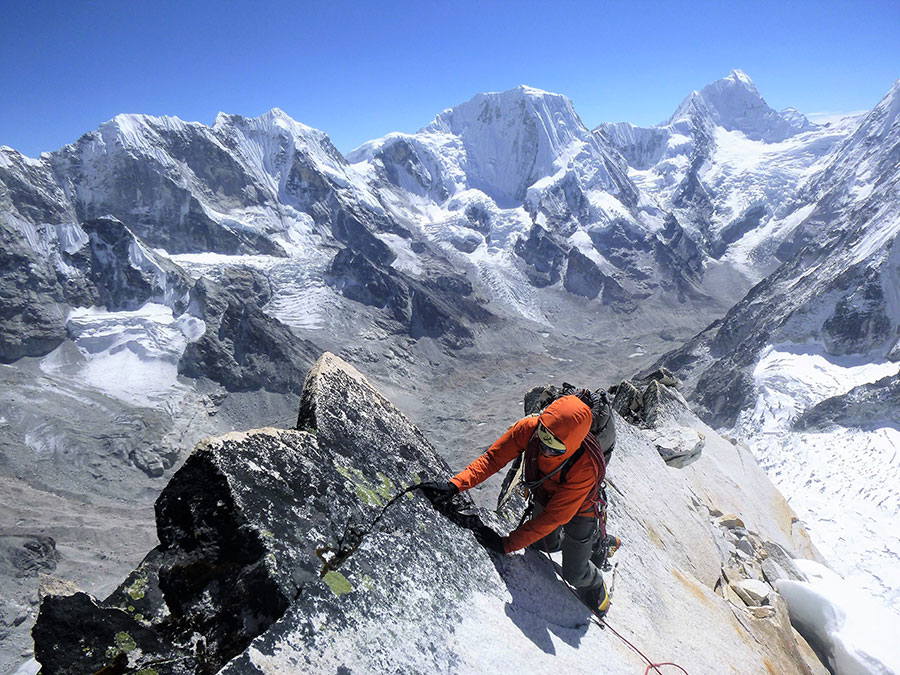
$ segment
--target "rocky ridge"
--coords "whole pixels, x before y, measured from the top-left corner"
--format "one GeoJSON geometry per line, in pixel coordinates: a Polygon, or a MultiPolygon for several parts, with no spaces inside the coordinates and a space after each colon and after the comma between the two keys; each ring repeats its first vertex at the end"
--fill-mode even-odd
{"type": "MultiPolygon", "coordinates": [[[[445,509],[435,509],[421,491],[406,488],[425,478],[446,476],[451,470],[418,430],[350,365],[326,353],[310,372],[303,391],[297,430],[264,429],[206,440],[195,450],[156,502],[159,544],[109,598],[101,601],[82,592],[45,597],[34,631],[37,657],[46,673],[104,672],[209,673],[434,671],[453,672],[491,668],[502,659],[507,667],[561,665],[571,672],[589,672],[601,655],[608,673],[629,673],[645,664],[626,646],[589,622],[585,611],[554,577],[547,561],[537,552],[497,557],[478,546],[470,528],[504,526],[495,516],[472,506],[465,494],[445,509]]],[[[763,581],[772,577],[800,578],[784,554],[816,556],[787,506],[746,453],[710,432],[710,443],[702,458],[683,469],[667,467],[643,432],[619,419],[620,430],[612,479],[611,527],[624,539],[609,621],[646,651],[680,662],[693,673],[720,672],[723,666],[743,671],[826,672],[791,627],[784,601],[763,581]],[[703,632],[703,646],[684,637],[687,616],[693,633],[703,632]],[[721,515],[739,509],[744,519],[721,515]]],[[[702,425],[676,396],[666,397],[657,410],[657,427],[702,425]]]]}

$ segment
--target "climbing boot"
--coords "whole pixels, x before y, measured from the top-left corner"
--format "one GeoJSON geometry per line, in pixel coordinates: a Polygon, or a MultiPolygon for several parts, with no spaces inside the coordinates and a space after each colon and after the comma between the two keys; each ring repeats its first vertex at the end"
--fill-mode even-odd
{"type": "Polygon", "coordinates": [[[618,550],[622,543],[620,539],[612,535],[607,535],[604,539],[600,540],[596,546],[591,559],[594,565],[605,571],[609,571],[611,567],[608,561],[611,556],[618,550]]]}
{"type": "Polygon", "coordinates": [[[605,539],[603,544],[606,548],[607,552],[607,558],[612,557],[614,554],[622,544],[621,540],[617,537],[612,535],[608,535],[605,539]]]}
{"type": "Polygon", "coordinates": [[[604,581],[601,576],[601,583],[598,587],[586,589],[578,589],[578,595],[582,600],[597,617],[602,619],[607,613],[610,605],[610,598],[604,581]]]}

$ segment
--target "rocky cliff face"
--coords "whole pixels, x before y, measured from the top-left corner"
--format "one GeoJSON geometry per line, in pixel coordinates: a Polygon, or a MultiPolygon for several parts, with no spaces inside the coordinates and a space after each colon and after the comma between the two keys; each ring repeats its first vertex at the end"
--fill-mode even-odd
{"type": "MultiPolygon", "coordinates": [[[[160,543],[111,595],[102,601],[83,593],[45,597],[34,632],[37,657],[45,674],[95,672],[211,673],[460,671],[551,666],[573,672],[593,672],[601,658],[606,673],[630,673],[645,666],[629,647],[590,622],[585,610],[554,576],[552,565],[537,552],[498,557],[479,547],[470,530],[481,527],[511,528],[493,514],[474,508],[464,494],[447,507],[435,508],[415,485],[419,480],[446,476],[452,471],[418,430],[350,365],[325,353],[306,378],[296,430],[263,429],[206,440],[198,446],[158,499],[155,510],[160,543]]],[[[682,470],[666,466],[646,432],[619,419],[619,439],[612,469],[610,526],[623,540],[609,623],[656,659],[678,661],[692,673],[739,672],[825,673],[803,640],[791,630],[784,602],[764,580],[795,575],[782,553],[816,555],[786,505],[745,451],[719,438],[692,415],[678,395],[663,387],[654,407],[655,429],[699,428],[709,435],[702,457],[682,470]],[[686,629],[704,640],[685,640],[686,629]],[[721,517],[739,510],[743,519],[721,517]]]]}

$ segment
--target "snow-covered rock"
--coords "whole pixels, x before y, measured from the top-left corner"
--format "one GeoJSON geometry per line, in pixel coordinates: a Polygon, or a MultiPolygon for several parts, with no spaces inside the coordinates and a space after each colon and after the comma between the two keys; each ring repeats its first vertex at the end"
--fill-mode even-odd
{"type": "Polygon", "coordinates": [[[582,124],[569,98],[524,86],[503,92],[483,94],[438,115],[432,123],[414,134],[392,134],[365,144],[348,155],[349,162],[369,179],[372,189],[388,195],[382,199],[399,220],[411,222],[458,261],[486,279],[487,293],[495,300],[531,318],[532,312],[521,306],[517,285],[530,284],[540,289],[562,283],[565,290],[626,312],[634,310],[632,295],[673,291],[677,297],[695,294],[702,270],[702,255],[677,222],[643,198],[629,177],[623,157],[601,136],[591,132],[582,124]]]}
{"type": "MultiPolygon", "coordinates": [[[[256,119],[219,114],[213,127],[169,117],[119,115],[62,149],[31,161],[10,148],[1,148],[0,177],[3,210],[30,224],[85,221],[113,214],[147,243],[174,253],[201,252],[284,254],[300,250],[311,242],[317,227],[332,227],[334,236],[340,240],[352,229],[333,222],[344,206],[356,207],[355,217],[369,224],[380,217],[381,206],[323,133],[296,122],[276,108],[256,119]]],[[[355,229],[368,229],[362,222],[355,229]]]]}
{"type": "Polygon", "coordinates": [[[687,389],[714,414],[717,422],[732,423],[750,391],[749,369],[755,366],[764,347],[778,343],[820,341],[829,354],[870,354],[877,358],[887,356],[896,344],[900,322],[900,247],[894,246],[900,230],[900,214],[895,207],[900,199],[900,166],[895,162],[893,150],[900,141],[900,81],[862,122],[858,130],[841,144],[827,168],[799,194],[811,201],[794,235],[804,248],[756,287],[721,320],[699,335],[692,344],[665,359],[692,374],[687,389]],[[864,192],[849,178],[859,173],[879,177],[864,192]],[[709,374],[695,393],[700,371],[709,374]]]}

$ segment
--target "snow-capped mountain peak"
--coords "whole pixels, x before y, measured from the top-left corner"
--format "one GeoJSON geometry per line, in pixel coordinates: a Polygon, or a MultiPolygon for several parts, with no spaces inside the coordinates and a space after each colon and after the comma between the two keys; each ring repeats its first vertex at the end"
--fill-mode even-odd
{"type": "Polygon", "coordinates": [[[745,72],[740,69],[733,69],[729,75],[724,79],[733,81],[737,83],[740,83],[754,91],[757,91],[751,79],[745,72]]]}
{"type": "Polygon", "coordinates": [[[768,105],[750,78],[743,71],[735,69],[727,76],[705,86],[702,90],[693,92],[683,100],[674,114],[661,126],[672,125],[690,119],[697,124],[696,114],[729,131],[741,131],[751,140],[770,142],[780,142],[799,133],[810,130],[817,127],[800,113],[792,108],[778,113],[768,105]]]}
{"type": "Polygon", "coordinates": [[[773,251],[796,223],[782,220],[790,214],[789,199],[796,189],[817,170],[817,164],[853,130],[850,124],[823,126],[812,124],[798,109],[786,108],[779,113],[769,106],[746,73],[736,69],[727,76],[689,94],[668,120],[652,127],[638,127],[624,123],[603,123],[595,130],[623,155],[630,166],[629,176],[638,187],[674,213],[713,258],[729,255],[748,280],[759,280],[778,260],[773,251]]]}
{"type": "Polygon", "coordinates": [[[274,107],[265,113],[256,117],[249,117],[219,112],[212,128],[217,132],[230,131],[237,125],[246,128],[253,128],[258,131],[265,132],[287,132],[293,137],[312,136],[318,140],[327,137],[326,133],[295,120],[280,108],[274,107]]]}
{"type": "Polygon", "coordinates": [[[461,138],[466,153],[470,186],[483,190],[501,203],[510,204],[521,200],[525,189],[539,178],[556,172],[555,164],[574,141],[590,139],[591,134],[584,126],[568,97],[521,85],[509,91],[479,94],[466,102],[442,112],[421,132],[449,134],[461,138]]]}

